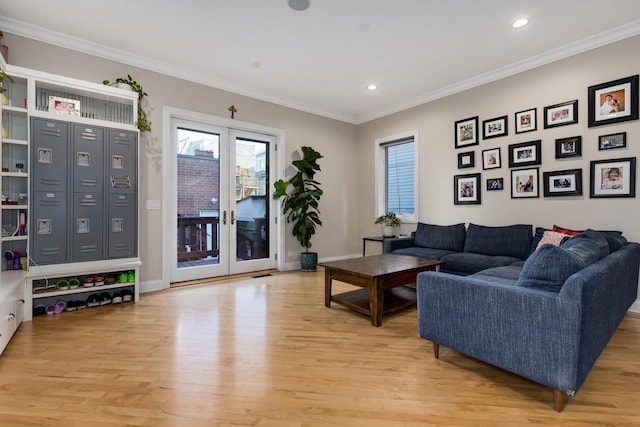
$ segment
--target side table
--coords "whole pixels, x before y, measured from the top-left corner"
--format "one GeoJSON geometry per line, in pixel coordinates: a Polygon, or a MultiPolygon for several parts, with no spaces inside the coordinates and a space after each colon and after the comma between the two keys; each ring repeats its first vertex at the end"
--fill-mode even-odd
{"type": "Polygon", "coordinates": [[[366,243],[367,241],[371,241],[383,243],[384,239],[388,237],[378,236],[374,236],[372,237],[363,237],[363,254],[362,252],[363,257],[366,256],[366,243]]]}

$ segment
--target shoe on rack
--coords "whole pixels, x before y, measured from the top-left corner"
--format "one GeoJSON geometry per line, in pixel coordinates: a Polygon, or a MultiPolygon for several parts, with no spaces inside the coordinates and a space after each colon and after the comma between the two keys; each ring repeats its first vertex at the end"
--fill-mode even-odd
{"type": "Polygon", "coordinates": [[[83,286],[86,287],[90,287],[94,286],[94,278],[91,276],[86,276],[83,281],[83,286]]]}
{"type": "Polygon", "coordinates": [[[58,314],[62,313],[65,309],[67,305],[66,301],[62,300],[58,300],[55,305],[54,312],[54,314],[58,314]]]}
{"type": "Polygon", "coordinates": [[[76,302],[77,301],[68,301],[64,310],[67,311],[74,311],[77,309],[76,302]]]}
{"type": "Polygon", "coordinates": [[[123,302],[123,292],[121,291],[117,291],[119,292],[115,292],[112,299],[112,304],[119,304],[123,302]]]}
{"type": "Polygon", "coordinates": [[[93,307],[99,306],[100,304],[100,299],[98,295],[99,294],[91,294],[88,298],[86,302],[86,306],[90,308],[93,307]]]}
{"type": "Polygon", "coordinates": [[[135,282],[135,275],[134,271],[129,271],[127,274],[127,281],[132,283],[135,282]]]}
{"type": "Polygon", "coordinates": [[[131,302],[133,299],[133,293],[131,290],[127,289],[125,290],[123,290],[122,293],[123,302],[131,302]]]}
{"type": "Polygon", "coordinates": [[[100,305],[106,305],[111,304],[112,298],[111,300],[111,295],[107,292],[104,292],[99,295],[100,300],[100,305]]]}
{"type": "Polygon", "coordinates": [[[59,290],[68,290],[69,288],[69,283],[68,281],[63,279],[64,280],[59,280],[56,284],[56,288],[59,290]]]}
{"type": "Polygon", "coordinates": [[[54,314],[55,308],[55,306],[53,305],[47,305],[46,308],[46,313],[47,315],[51,315],[54,314]]]}
{"type": "Polygon", "coordinates": [[[95,287],[96,286],[100,286],[104,284],[104,277],[100,275],[97,275],[94,280],[95,287]]]}
{"type": "Polygon", "coordinates": [[[117,280],[117,282],[120,283],[126,283],[128,280],[128,275],[126,272],[122,272],[118,275],[117,280]]]}
{"type": "Polygon", "coordinates": [[[80,282],[77,278],[73,278],[68,281],[69,287],[70,290],[79,288],[80,282]]]}
{"type": "Polygon", "coordinates": [[[47,313],[46,306],[42,304],[38,304],[33,307],[33,316],[35,316],[42,315],[47,313]]]}
{"type": "Polygon", "coordinates": [[[75,303],[76,309],[78,310],[82,309],[87,308],[87,302],[85,301],[80,300],[76,300],[75,303]]]}

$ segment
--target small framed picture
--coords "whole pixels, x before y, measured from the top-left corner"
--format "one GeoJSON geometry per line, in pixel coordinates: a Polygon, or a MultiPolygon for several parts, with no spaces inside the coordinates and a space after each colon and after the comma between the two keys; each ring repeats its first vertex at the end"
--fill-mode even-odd
{"type": "Polygon", "coordinates": [[[591,127],[621,122],[638,119],[638,105],[639,93],[638,89],[639,75],[636,75],[588,87],[588,126],[591,127]]]}
{"type": "Polygon", "coordinates": [[[545,129],[553,127],[561,126],[578,123],[578,99],[558,104],[544,107],[544,127],[545,129]]]}
{"type": "Polygon", "coordinates": [[[599,142],[598,149],[601,150],[613,149],[626,147],[626,132],[620,132],[618,133],[599,136],[599,142]]]}
{"type": "Polygon", "coordinates": [[[515,130],[516,134],[532,131],[535,131],[537,128],[537,109],[534,108],[526,110],[515,113],[515,130]]]}
{"type": "Polygon", "coordinates": [[[460,120],[455,122],[455,149],[479,144],[478,129],[478,116],[467,118],[468,119],[460,120]]]}
{"type": "Polygon", "coordinates": [[[501,155],[500,147],[484,150],[482,152],[483,170],[492,169],[501,167],[501,155]]]}
{"type": "Polygon", "coordinates": [[[536,140],[528,142],[515,144],[511,144],[508,146],[509,152],[509,168],[517,167],[537,165],[541,164],[542,155],[541,150],[541,140],[536,140]]]}
{"type": "Polygon", "coordinates": [[[539,168],[530,168],[528,169],[511,170],[511,198],[539,198],[539,191],[538,187],[539,183],[539,168]]]}
{"type": "Polygon", "coordinates": [[[480,172],[475,174],[461,175],[454,175],[454,205],[477,204],[481,204],[480,172]]]}
{"type": "Polygon", "coordinates": [[[625,158],[591,161],[590,165],[591,171],[590,194],[590,198],[616,197],[635,197],[636,157],[625,158]]]}
{"type": "Polygon", "coordinates": [[[475,153],[472,151],[468,152],[460,153],[458,155],[458,169],[469,168],[474,167],[475,165],[475,153]]]}
{"type": "Polygon", "coordinates": [[[504,187],[503,182],[503,178],[494,178],[490,179],[486,179],[486,190],[489,191],[494,191],[503,190],[504,187]]]}
{"type": "Polygon", "coordinates": [[[80,101],[71,99],[63,98],[55,96],[49,96],[49,103],[48,110],[51,112],[55,112],[64,114],[80,116],[80,101]]]}
{"type": "Polygon", "coordinates": [[[582,169],[573,169],[571,170],[553,171],[543,172],[543,179],[544,197],[565,196],[571,196],[582,195],[582,169]]]}
{"type": "Polygon", "coordinates": [[[504,136],[508,136],[508,120],[507,115],[483,121],[483,139],[487,139],[504,136]]]}
{"type": "Polygon", "coordinates": [[[575,137],[570,137],[558,139],[555,140],[555,158],[558,159],[570,157],[578,157],[582,155],[581,144],[582,140],[581,136],[573,136],[575,137]]]}

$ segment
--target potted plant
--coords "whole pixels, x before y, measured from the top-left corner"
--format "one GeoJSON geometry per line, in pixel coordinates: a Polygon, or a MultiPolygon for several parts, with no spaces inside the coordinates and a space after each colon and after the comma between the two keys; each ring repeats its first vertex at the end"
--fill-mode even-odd
{"type": "Polygon", "coordinates": [[[401,225],[400,219],[396,215],[394,212],[388,212],[378,217],[375,221],[375,224],[381,224],[383,237],[393,237],[395,228],[401,225]]]}
{"type": "Polygon", "coordinates": [[[103,85],[108,85],[129,86],[131,90],[132,90],[138,94],[138,118],[136,124],[140,131],[151,131],[151,122],[148,118],[147,114],[142,106],[144,97],[149,95],[143,90],[143,87],[128,74],[126,78],[119,77],[112,82],[108,80],[103,80],[103,85]]]}
{"type": "MultiPolygon", "coordinates": [[[[0,44],[0,53],[3,57],[6,63],[7,61],[8,63],[8,46],[4,44],[0,44]]],[[[0,42],[4,36],[4,34],[1,30],[0,33],[0,42]]]]}
{"type": "Polygon", "coordinates": [[[0,91],[2,103],[2,105],[6,105],[8,104],[8,100],[4,93],[6,90],[3,86],[4,81],[5,79],[13,84],[14,80],[9,74],[8,74],[3,70],[0,67],[0,91]]]}
{"type": "Polygon", "coordinates": [[[319,216],[318,203],[323,192],[318,181],[313,179],[316,172],[321,170],[316,161],[324,156],[309,146],[302,146],[302,159],[292,161],[292,166],[298,170],[289,180],[281,179],[274,183],[275,191],[273,195],[274,199],[282,198],[282,212],[286,217],[287,223],[293,223],[292,233],[304,248],[305,252],[301,253],[301,265],[302,271],[316,271],[318,253],[308,251],[312,247],[311,239],[316,230],[316,226],[323,226],[319,216]]]}

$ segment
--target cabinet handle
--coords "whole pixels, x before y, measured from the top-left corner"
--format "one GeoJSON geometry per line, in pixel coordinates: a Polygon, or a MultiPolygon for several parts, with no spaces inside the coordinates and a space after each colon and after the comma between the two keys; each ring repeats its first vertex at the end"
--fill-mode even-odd
{"type": "Polygon", "coordinates": [[[19,302],[23,304],[26,302],[24,299],[20,299],[19,302]]]}
{"type": "Polygon", "coordinates": [[[8,318],[8,320],[11,320],[15,318],[16,317],[14,313],[9,313],[8,318]]]}
{"type": "Polygon", "coordinates": [[[224,211],[223,212],[223,225],[226,225],[227,219],[227,214],[226,210],[224,211]]]}
{"type": "Polygon", "coordinates": [[[233,225],[235,222],[235,213],[232,209],[231,214],[231,224],[233,225]]]}

